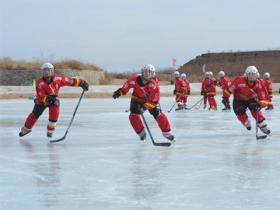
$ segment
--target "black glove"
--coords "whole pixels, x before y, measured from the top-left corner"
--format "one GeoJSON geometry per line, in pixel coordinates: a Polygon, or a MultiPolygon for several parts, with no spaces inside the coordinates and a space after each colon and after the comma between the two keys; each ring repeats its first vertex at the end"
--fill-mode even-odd
{"type": "Polygon", "coordinates": [[[205,93],[204,91],[201,91],[201,94],[202,96],[206,94],[205,93]]]}
{"type": "Polygon", "coordinates": [[[175,91],[174,89],[173,94],[176,95],[176,90],[175,91]]]}
{"type": "Polygon", "coordinates": [[[258,99],[256,98],[252,98],[254,99],[251,99],[248,101],[249,107],[250,110],[257,111],[261,109],[262,107],[262,105],[260,104],[258,99]]]}
{"type": "Polygon", "coordinates": [[[81,81],[79,86],[85,91],[88,91],[89,85],[85,80],[83,80],[81,81]]]}
{"type": "Polygon", "coordinates": [[[59,100],[58,100],[56,95],[52,94],[50,96],[49,94],[46,98],[47,103],[50,105],[54,105],[59,106],[60,104],[59,100]]]}
{"type": "Polygon", "coordinates": [[[190,95],[190,90],[188,90],[187,93],[187,95],[190,95]]]}
{"type": "Polygon", "coordinates": [[[114,92],[112,97],[115,99],[121,96],[121,89],[120,88],[114,92]]]}

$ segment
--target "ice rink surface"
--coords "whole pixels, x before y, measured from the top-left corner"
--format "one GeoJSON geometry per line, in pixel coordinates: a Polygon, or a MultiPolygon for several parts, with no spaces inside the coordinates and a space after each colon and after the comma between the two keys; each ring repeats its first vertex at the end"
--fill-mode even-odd
{"type": "MultiPolygon", "coordinates": [[[[280,97],[276,96],[274,100],[275,107],[274,111],[264,111],[268,124],[273,134],[266,139],[257,141],[255,137],[255,124],[252,119],[253,130],[247,131],[237,120],[233,112],[221,112],[221,97],[216,97],[219,104],[219,110],[215,112],[194,109],[189,111],[167,112],[174,102],[174,98],[162,98],[161,103],[162,108],[170,120],[177,141],[170,147],[154,147],[148,137],[147,142],[141,142],[133,131],[129,123],[127,109],[129,105],[129,98],[116,100],[108,99],[83,99],[68,135],[65,141],[55,144],[49,144],[46,135],[46,128],[48,116],[48,110],[44,113],[30,134],[19,140],[18,133],[33,105],[33,100],[0,100],[0,162],[0,210],[40,210],[49,209],[70,210],[74,209],[91,210],[183,210],[202,209],[225,210],[229,209],[262,210],[280,210],[280,97]]],[[[63,136],[71,118],[78,99],[61,99],[61,113],[55,138],[63,136]]],[[[145,116],[156,141],[165,141],[153,118],[146,112],[145,116]]],[[[201,98],[198,96],[189,98],[189,105],[193,104],[201,98]]]]}

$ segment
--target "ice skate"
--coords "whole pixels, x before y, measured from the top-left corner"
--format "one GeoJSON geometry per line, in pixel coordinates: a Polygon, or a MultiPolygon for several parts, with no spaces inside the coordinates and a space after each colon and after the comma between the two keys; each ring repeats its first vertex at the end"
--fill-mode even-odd
{"type": "Polygon", "coordinates": [[[252,126],[251,128],[251,124],[250,121],[248,121],[244,123],[244,127],[245,126],[247,130],[251,130],[252,126]]]}
{"type": "Polygon", "coordinates": [[[260,122],[259,124],[258,122],[258,126],[263,133],[267,135],[268,135],[272,132],[267,128],[267,124],[263,122],[260,122]]]}
{"type": "Polygon", "coordinates": [[[47,131],[47,136],[48,138],[52,138],[53,137],[53,133],[49,131],[47,131]]]}
{"type": "Polygon", "coordinates": [[[21,128],[21,130],[19,134],[20,138],[21,137],[26,135],[32,131],[32,129],[29,129],[24,126],[21,128]]]}
{"type": "Polygon", "coordinates": [[[147,135],[145,129],[143,129],[139,134],[138,132],[138,136],[139,136],[141,141],[145,141],[147,135]]]}
{"type": "Polygon", "coordinates": [[[172,141],[176,138],[169,132],[162,132],[163,136],[169,140],[172,141]]]}

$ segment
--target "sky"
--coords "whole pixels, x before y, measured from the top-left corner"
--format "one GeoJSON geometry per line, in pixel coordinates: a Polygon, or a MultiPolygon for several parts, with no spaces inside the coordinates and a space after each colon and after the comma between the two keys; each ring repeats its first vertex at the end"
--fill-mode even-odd
{"type": "Polygon", "coordinates": [[[17,60],[30,60],[41,59],[48,61],[67,59],[75,59],[85,62],[94,64],[110,72],[117,72],[134,71],[146,64],[152,64],[157,68],[163,68],[170,67],[172,58],[177,58],[177,66],[182,65],[199,55],[209,52],[264,50],[273,49],[280,49],[280,1],[274,0],[195,0],[90,0],[0,0],[0,57],[10,57],[17,60]]]}

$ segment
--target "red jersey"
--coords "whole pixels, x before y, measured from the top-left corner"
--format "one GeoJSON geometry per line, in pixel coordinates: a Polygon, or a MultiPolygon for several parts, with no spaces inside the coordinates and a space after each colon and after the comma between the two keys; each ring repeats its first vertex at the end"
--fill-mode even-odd
{"type": "Polygon", "coordinates": [[[208,96],[215,96],[216,94],[216,82],[215,78],[205,78],[203,82],[202,81],[201,91],[205,92],[207,95],[208,96]]]}
{"type": "Polygon", "coordinates": [[[179,93],[181,93],[181,90],[184,85],[183,80],[180,78],[176,78],[175,81],[174,86],[175,84],[175,88],[176,94],[179,93]]]}
{"type": "Polygon", "coordinates": [[[60,87],[67,86],[79,86],[81,81],[80,79],[76,78],[66,77],[61,75],[57,75],[55,74],[51,76],[52,80],[50,81],[53,81],[49,84],[44,81],[43,78],[36,80],[36,94],[35,103],[39,104],[48,105],[46,101],[46,96],[53,94],[57,96],[58,96],[60,87]]]}
{"type": "Polygon", "coordinates": [[[264,80],[264,85],[268,93],[270,98],[272,98],[273,93],[273,89],[272,82],[270,79],[264,79],[263,82],[264,80]]]}
{"type": "Polygon", "coordinates": [[[230,81],[228,77],[223,77],[219,79],[217,85],[221,87],[222,90],[227,90],[230,84],[230,81]]]}
{"type": "Polygon", "coordinates": [[[247,78],[244,76],[240,76],[236,78],[235,78],[233,82],[231,83],[229,87],[229,91],[233,93],[234,97],[234,99],[244,101],[246,101],[257,97],[260,101],[263,106],[265,106],[267,103],[268,98],[268,94],[264,86],[260,80],[256,80],[255,82],[248,82],[247,78]]]}
{"type": "Polygon", "coordinates": [[[153,79],[148,82],[145,85],[143,82],[140,74],[131,76],[127,81],[126,81],[121,89],[121,94],[124,95],[132,88],[133,88],[132,97],[134,100],[141,104],[145,104],[145,105],[148,109],[156,107],[160,100],[160,89],[158,83],[158,82],[153,79]]]}
{"type": "Polygon", "coordinates": [[[190,84],[188,80],[184,80],[180,78],[176,78],[175,81],[175,88],[176,94],[182,94],[187,95],[188,93],[189,90],[190,92],[190,84]]]}

